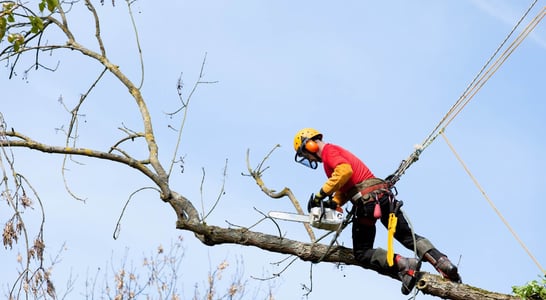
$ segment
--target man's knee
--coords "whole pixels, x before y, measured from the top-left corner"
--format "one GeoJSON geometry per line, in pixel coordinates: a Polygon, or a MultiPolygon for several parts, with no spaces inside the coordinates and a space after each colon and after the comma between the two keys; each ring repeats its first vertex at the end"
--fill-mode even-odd
{"type": "Polygon", "coordinates": [[[353,253],[355,258],[358,262],[362,264],[362,266],[366,268],[370,268],[371,264],[371,259],[373,254],[373,250],[371,249],[353,249],[353,253]]]}
{"type": "Polygon", "coordinates": [[[356,260],[361,263],[363,267],[375,270],[383,268],[388,268],[386,257],[387,257],[387,251],[381,248],[371,249],[365,249],[353,250],[354,255],[356,260]]]}
{"type": "Polygon", "coordinates": [[[423,257],[424,254],[435,248],[431,242],[427,239],[425,238],[421,238],[416,240],[416,248],[418,257],[423,257]]]}

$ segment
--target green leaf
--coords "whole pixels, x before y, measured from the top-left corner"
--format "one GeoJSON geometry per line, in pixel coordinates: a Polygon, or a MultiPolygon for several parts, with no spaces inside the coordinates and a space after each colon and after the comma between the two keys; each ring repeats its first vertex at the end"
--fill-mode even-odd
{"type": "Polygon", "coordinates": [[[40,12],[43,12],[45,8],[46,5],[45,0],[43,0],[43,1],[39,3],[39,8],[40,12]]]}
{"type": "Polygon", "coordinates": [[[11,23],[15,22],[15,19],[13,14],[11,13],[7,15],[7,21],[11,23]]]}
{"type": "Polygon", "coordinates": [[[59,4],[58,0],[46,0],[47,2],[48,10],[52,13],[59,4]]]}
{"type": "Polygon", "coordinates": [[[8,34],[7,41],[8,39],[8,42],[12,43],[15,51],[18,52],[21,48],[25,41],[24,42],[24,37],[20,34],[19,33],[15,34],[11,33],[13,34],[8,34]]]}
{"type": "Polygon", "coordinates": [[[5,35],[6,31],[7,22],[5,18],[3,17],[1,17],[0,20],[0,41],[2,40],[5,35]]]}
{"type": "Polygon", "coordinates": [[[7,2],[3,3],[3,7],[2,5],[4,11],[6,12],[10,10],[15,6],[15,2],[7,2]]]}
{"type": "Polygon", "coordinates": [[[32,33],[38,33],[43,30],[44,26],[43,27],[43,22],[41,18],[34,16],[29,16],[29,19],[32,27],[31,30],[32,33]]]}
{"type": "Polygon", "coordinates": [[[540,283],[536,280],[530,281],[526,285],[522,286],[512,286],[513,293],[519,296],[523,299],[537,299],[538,296],[541,299],[546,299],[546,278],[542,279],[542,283],[540,283]]]}

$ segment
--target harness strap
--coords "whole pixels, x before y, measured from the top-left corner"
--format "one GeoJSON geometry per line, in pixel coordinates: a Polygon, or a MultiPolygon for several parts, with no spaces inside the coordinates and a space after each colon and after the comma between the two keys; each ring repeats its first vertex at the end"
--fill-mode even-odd
{"type": "Polygon", "coordinates": [[[370,194],[376,192],[390,192],[391,185],[385,181],[381,179],[377,178],[370,178],[359,183],[349,190],[348,195],[352,195],[350,199],[354,202],[358,200],[362,197],[365,201],[368,198],[372,198],[370,194]]]}
{"type": "Polygon", "coordinates": [[[372,192],[379,190],[384,191],[388,191],[389,187],[389,184],[385,183],[381,183],[383,184],[378,184],[367,188],[361,191],[360,190],[360,194],[364,196],[365,195],[372,192]]]}

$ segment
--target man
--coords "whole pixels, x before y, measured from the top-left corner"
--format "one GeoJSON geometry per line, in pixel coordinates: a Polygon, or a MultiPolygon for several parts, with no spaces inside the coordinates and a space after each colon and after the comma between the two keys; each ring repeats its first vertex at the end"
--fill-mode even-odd
{"type": "MultiPolygon", "coordinates": [[[[317,169],[318,163],[322,163],[328,179],[309,202],[308,209],[318,206],[337,208],[351,201],[355,210],[352,228],[353,250],[355,258],[367,268],[372,269],[380,273],[402,281],[402,293],[406,295],[410,293],[415,284],[414,272],[418,266],[418,261],[413,258],[407,258],[397,254],[389,258],[393,263],[391,267],[387,262],[387,251],[381,248],[373,248],[376,232],[375,222],[379,219],[387,229],[389,216],[397,200],[391,191],[392,186],[389,182],[375,177],[368,167],[357,157],[340,146],[322,141],[323,135],[318,131],[312,128],[305,128],[297,132],[294,139],[295,160],[313,169],[317,169]],[[331,200],[324,200],[327,196],[331,200]]],[[[461,282],[457,267],[427,239],[417,234],[413,234],[409,225],[400,210],[395,213],[398,219],[394,237],[407,248],[412,250],[416,249],[418,257],[432,264],[443,277],[454,282],[461,282]]]]}

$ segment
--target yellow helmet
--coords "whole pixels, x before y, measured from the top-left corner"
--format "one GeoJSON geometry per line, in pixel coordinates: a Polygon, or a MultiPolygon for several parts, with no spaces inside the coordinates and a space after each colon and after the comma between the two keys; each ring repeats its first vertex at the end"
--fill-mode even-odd
{"type": "Polygon", "coordinates": [[[304,141],[312,140],[317,138],[321,140],[323,135],[318,131],[316,129],[310,128],[306,128],[299,130],[296,134],[294,138],[294,150],[297,152],[302,150],[302,145],[304,141]]]}
{"type": "Polygon", "coordinates": [[[304,128],[297,132],[294,138],[294,148],[296,152],[295,157],[294,156],[295,161],[313,169],[317,169],[318,163],[316,162],[322,162],[321,157],[317,153],[319,146],[313,141],[317,139],[322,140],[323,135],[315,129],[311,128],[304,128]]]}

